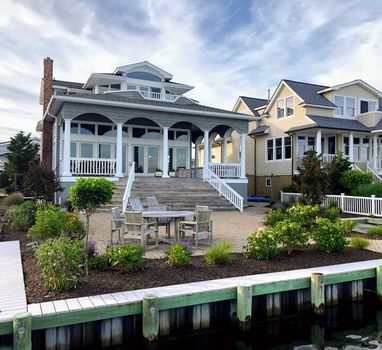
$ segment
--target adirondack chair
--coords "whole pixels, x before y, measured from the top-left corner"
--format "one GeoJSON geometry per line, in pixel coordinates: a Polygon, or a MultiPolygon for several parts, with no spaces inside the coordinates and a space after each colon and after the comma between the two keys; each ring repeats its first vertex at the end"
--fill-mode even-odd
{"type": "Polygon", "coordinates": [[[125,214],[125,223],[126,231],[124,235],[124,240],[131,239],[135,239],[140,240],[141,244],[143,245],[147,244],[148,240],[151,234],[155,234],[156,242],[156,248],[158,245],[158,227],[155,225],[154,227],[148,223],[144,221],[141,211],[126,211],[125,214]]]}
{"type": "Polygon", "coordinates": [[[210,210],[204,210],[202,211],[197,211],[195,217],[195,221],[181,221],[179,224],[179,231],[180,235],[184,238],[188,235],[190,235],[195,243],[196,248],[198,248],[198,244],[199,240],[204,239],[209,239],[210,246],[212,242],[212,221],[210,220],[211,212],[210,210]]]}
{"type": "Polygon", "coordinates": [[[117,243],[121,243],[121,231],[124,232],[125,227],[124,220],[122,216],[118,207],[112,207],[111,210],[112,217],[111,224],[110,239],[110,243],[113,247],[114,243],[113,234],[118,231],[118,238],[117,243]]]}

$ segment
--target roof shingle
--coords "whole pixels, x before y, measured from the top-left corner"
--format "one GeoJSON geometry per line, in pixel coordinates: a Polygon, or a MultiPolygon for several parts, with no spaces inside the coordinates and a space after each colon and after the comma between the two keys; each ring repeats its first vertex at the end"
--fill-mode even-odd
{"type": "Polygon", "coordinates": [[[256,108],[267,105],[268,101],[267,99],[258,98],[254,98],[245,96],[240,96],[240,99],[244,102],[254,115],[254,116],[258,117],[261,115],[256,111],[255,110],[256,108]]]}

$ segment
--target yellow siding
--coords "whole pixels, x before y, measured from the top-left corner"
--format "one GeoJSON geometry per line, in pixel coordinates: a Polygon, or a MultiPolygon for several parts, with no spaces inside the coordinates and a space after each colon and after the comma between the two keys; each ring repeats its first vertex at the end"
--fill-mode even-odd
{"type": "Polygon", "coordinates": [[[306,114],[309,115],[314,115],[332,117],[333,115],[333,109],[329,109],[313,107],[306,107],[306,114]]]}
{"type": "Polygon", "coordinates": [[[334,95],[340,95],[351,96],[361,98],[365,98],[375,100],[377,99],[377,96],[366,89],[360,85],[356,84],[349,86],[340,89],[333,92],[334,95]]]}

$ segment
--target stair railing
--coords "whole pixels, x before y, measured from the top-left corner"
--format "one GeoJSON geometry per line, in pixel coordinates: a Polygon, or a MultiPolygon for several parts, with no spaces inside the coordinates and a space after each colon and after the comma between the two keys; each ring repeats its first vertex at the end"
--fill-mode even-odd
{"type": "Polygon", "coordinates": [[[125,212],[127,207],[129,198],[130,198],[132,186],[135,179],[135,162],[133,162],[130,169],[126,186],[125,191],[123,196],[122,211],[123,212],[125,212]]]}
{"type": "Polygon", "coordinates": [[[382,178],[379,175],[373,168],[369,167],[369,165],[367,165],[367,172],[371,173],[372,175],[372,177],[373,183],[377,183],[382,182],[382,178]]]}
{"type": "Polygon", "coordinates": [[[234,190],[221,179],[215,173],[209,169],[207,169],[207,176],[203,175],[203,179],[206,181],[213,187],[218,191],[219,195],[223,196],[238,209],[242,212],[243,210],[243,197],[234,190]]]}

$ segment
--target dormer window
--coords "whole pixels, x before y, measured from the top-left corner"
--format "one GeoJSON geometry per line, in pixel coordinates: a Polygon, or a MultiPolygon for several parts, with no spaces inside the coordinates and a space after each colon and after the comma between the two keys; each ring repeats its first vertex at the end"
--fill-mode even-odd
{"type": "Polygon", "coordinates": [[[161,80],[162,79],[158,77],[153,74],[146,72],[139,71],[135,72],[131,72],[126,74],[127,77],[130,78],[134,79],[143,80],[153,81],[160,82],[161,80]]]}
{"type": "Polygon", "coordinates": [[[337,107],[336,108],[335,113],[337,116],[348,117],[354,117],[356,113],[355,109],[356,103],[355,99],[354,97],[340,96],[335,96],[334,98],[334,102],[337,107]]]}
{"type": "Polygon", "coordinates": [[[278,119],[294,115],[294,100],[293,96],[290,96],[276,101],[277,111],[277,117],[278,119]]]}
{"type": "Polygon", "coordinates": [[[376,111],[376,103],[375,101],[365,100],[361,99],[360,102],[360,114],[374,111],[376,111]]]}

